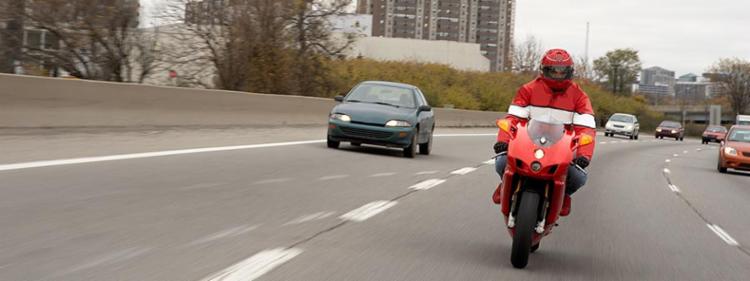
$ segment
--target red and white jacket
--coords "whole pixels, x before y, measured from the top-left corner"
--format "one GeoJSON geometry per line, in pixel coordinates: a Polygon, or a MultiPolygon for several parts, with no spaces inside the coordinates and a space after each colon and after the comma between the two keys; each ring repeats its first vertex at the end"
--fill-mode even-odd
{"type": "MultiPolygon", "coordinates": [[[[580,147],[578,151],[578,156],[584,156],[591,160],[595,147],[596,125],[593,108],[587,95],[576,83],[571,82],[569,87],[563,92],[558,92],[554,93],[544,81],[541,77],[526,84],[519,89],[509,108],[506,118],[514,126],[523,119],[527,120],[541,114],[551,114],[555,119],[563,121],[566,125],[573,126],[576,135],[587,134],[595,138],[592,144],[580,147]]],[[[500,129],[497,138],[497,142],[509,142],[510,136],[500,129]]]]}

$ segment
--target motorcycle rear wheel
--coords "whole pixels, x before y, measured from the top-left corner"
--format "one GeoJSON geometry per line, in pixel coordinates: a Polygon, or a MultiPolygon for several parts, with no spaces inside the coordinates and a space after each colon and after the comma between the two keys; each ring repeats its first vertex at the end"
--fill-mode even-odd
{"type": "Polygon", "coordinates": [[[519,269],[527,267],[529,255],[531,251],[532,241],[534,229],[537,223],[537,213],[540,199],[540,195],[534,192],[526,191],[522,194],[516,219],[515,234],[513,238],[511,258],[511,261],[514,267],[519,269]]]}

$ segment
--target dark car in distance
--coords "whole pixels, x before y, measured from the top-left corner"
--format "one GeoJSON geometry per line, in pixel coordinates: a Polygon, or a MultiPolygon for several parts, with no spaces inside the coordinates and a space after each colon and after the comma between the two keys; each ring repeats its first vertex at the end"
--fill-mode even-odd
{"type": "Polygon", "coordinates": [[[669,121],[662,121],[655,131],[655,138],[663,139],[664,137],[673,138],[680,141],[684,140],[684,128],[679,122],[669,121]]]}
{"type": "Polygon", "coordinates": [[[431,153],[433,134],[435,123],[433,111],[420,89],[412,85],[397,83],[377,81],[367,81],[357,85],[345,96],[338,96],[334,99],[340,103],[330,111],[327,144],[329,148],[338,148],[341,142],[349,142],[355,146],[366,144],[401,148],[405,157],[414,158],[418,148],[420,154],[427,155],[431,153]]]}
{"type": "Polygon", "coordinates": [[[702,134],[702,144],[707,144],[710,142],[715,142],[719,143],[724,140],[725,137],[727,133],[727,129],[725,127],[716,125],[712,125],[707,127],[702,134]]]}

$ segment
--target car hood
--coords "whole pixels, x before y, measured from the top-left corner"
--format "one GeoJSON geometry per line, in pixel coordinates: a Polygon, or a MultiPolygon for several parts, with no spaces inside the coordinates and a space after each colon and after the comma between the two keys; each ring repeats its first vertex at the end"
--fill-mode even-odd
{"type": "Polygon", "coordinates": [[[725,144],[725,146],[731,147],[736,149],[740,151],[749,152],[750,152],[750,143],[744,142],[731,141],[727,141],[725,144]]]}
{"type": "Polygon", "coordinates": [[[704,131],[703,135],[707,135],[708,137],[708,135],[712,136],[723,137],[727,134],[726,133],[716,132],[712,132],[704,131]]]}
{"type": "Polygon", "coordinates": [[[622,122],[618,121],[608,121],[607,125],[617,125],[625,127],[630,126],[634,125],[631,123],[622,122]]]}
{"type": "Polygon", "coordinates": [[[354,122],[359,122],[383,125],[391,120],[403,120],[414,124],[416,117],[416,109],[412,108],[398,108],[391,106],[367,103],[342,103],[333,108],[332,113],[339,113],[349,115],[354,122]]]}

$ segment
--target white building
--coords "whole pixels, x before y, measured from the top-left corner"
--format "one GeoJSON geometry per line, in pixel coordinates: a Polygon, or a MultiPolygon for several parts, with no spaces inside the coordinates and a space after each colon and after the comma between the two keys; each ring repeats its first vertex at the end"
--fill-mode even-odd
{"type": "Polygon", "coordinates": [[[482,54],[480,44],[474,43],[466,43],[451,41],[439,41],[380,37],[366,37],[364,38],[359,38],[352,46],[347,56],[350,58],[355,58],[359,57],[383,61],[397,61],[427,63],[445,64],[459,70],[489,72],[491,64],[489,59],[482,54]]]}

